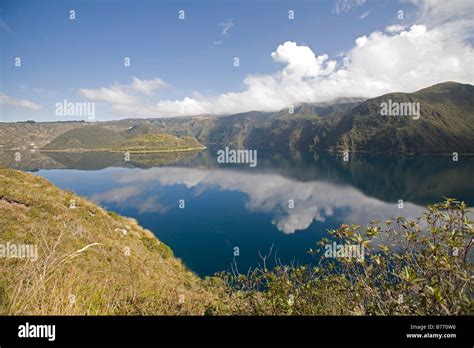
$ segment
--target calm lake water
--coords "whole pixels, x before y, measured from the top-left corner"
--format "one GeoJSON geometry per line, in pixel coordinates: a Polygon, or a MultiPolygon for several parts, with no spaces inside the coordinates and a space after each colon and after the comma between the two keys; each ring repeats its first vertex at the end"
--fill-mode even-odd
{"type": "Polygon", "coordinates": [[[191,269],[202,276],[230,269],[236,247],[240,249],[236,260],[241,273],[261,263],[258,253],[267,254],[273,244],[273,260],[275,256],[284,263],[303,263],[314,262],[314,258],[306,253],[321,238],[327,235],[327,229],[338,227],[341,223],[356,223],[365,226],[373,219],[386,219],[401,215],[412,218],[423,214],[424,205],[441,200],[446,196],[465,200],[471,206],[474,202],[474,157],[461,157],[457,163],[447,156],[388,157],[358,156],[346,162],[334,155],[295,152],[286,154],[258,153],[258,165],[254,169],[245,164],[218,165],[215,151],[208,150],[197,154],[132,156],[130,163],[125,161],[118,154],[51,154],[31,164],[29,169],[60,187],[87,197],[120,214],[136,218],[142,226],[154,232],[158,238],[171,247],[176,255],[191,269]],[[403,209],[397,208],[398,199],[405,201],[403,209]],[[180,200],[184,200],[184,209],[179,207],[180,200]],[[294,208],[290,208],[290,200],[294,200],[294,208]]]}

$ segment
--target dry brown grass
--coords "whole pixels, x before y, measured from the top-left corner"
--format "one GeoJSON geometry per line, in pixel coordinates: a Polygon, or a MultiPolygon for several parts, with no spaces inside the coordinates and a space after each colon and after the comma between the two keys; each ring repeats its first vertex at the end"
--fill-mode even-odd
{"type": "Polygon", "coordinates": [[[109,213],[95,204],[72,193],[61,190],[40,177],[14,170],[0,170],[0,244],[32,244],[37,247],[38,257],[36,261],[29,258],[0,258],[0,314],[15,315],[45,315],[172,314],[204,314],[207,307],[214,302],[215,296],[203,286],[201,279],[191,272],[174,256],[168,247],[156,239],[153,233],[140,227],[135,220],[109,213]],[[70,208],[71,200],[75,201],[76,209],[70,208]]]}

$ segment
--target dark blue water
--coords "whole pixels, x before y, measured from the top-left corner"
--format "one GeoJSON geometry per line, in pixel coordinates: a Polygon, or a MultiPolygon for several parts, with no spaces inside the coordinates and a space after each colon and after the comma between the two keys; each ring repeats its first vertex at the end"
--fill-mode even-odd
{"type": "Polygon", "coordinates": [[[302,263],[315,262],[306,250],[315,247],[317,241],[327,234],[327,230],[345,223],[369,224],[372,219],[386,219],[401,215],[412,218],[423,214],[425,205],[441,200],[446,196],[464,200],[470,204],[474,203],[474,192],[472,181],[474,170],[474,157],[461,157],[459,162],[452,162],[451,157],[357,157],[345,162],[333,155],[316,155],[312,153],[292,153],[281,155],[258,153],[258,167],[252,169],[247,165],[218,165],[211,150],[199,154],[181,158],[142,158],[127,163],[111,155],[89,158],[85,155],[52,155],[58,169],[39,169],[38,173],[58,186],[94,200],[107,209],[137,219],[141,225],[155,233],[157,237],[171,247],[177,257],[181,258],[188,267],[200,275],[211,275],[218,271],[229,270],[237,249],[239,254],[236,258],[239,271],[243,272],[262,263],[259,254],[266,255],[272,247],[271,264],[278,260],[284,263],[302,263]],[[398,199],[405,201],[403,209],[397,208],[398,199]],[[184,209],[179,207],[180,200],[184,200],[184,209]],[[291,199],[295,207],[288,206],[291,199]]]}

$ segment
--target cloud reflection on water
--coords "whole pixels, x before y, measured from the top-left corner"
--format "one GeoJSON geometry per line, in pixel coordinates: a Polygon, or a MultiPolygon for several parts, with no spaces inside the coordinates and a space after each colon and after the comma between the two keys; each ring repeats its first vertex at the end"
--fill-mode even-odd
{"type": "Polygon", "coordinates": [[[127,170],[123,172],[116,173],[111,179],[123,187],[95,194],[91,197],[98,202],[110,202],[137,208],[140,213],[149,212],[157,212],[164,213],[176,206],[167,206],[155,196],[142,198],[148,194],[152,194],[154,183],[162,186],[183,185],[198,194],[210,188],[217,188],[223,191],[237,191],[243,193],[249,198],[244,205],[250,212],[268,213],[273,216],[271,222],[280,231],[287,234],[306,229],[315,221],[323,223],[327,219],[334,216],[337,210],[339,221],[346,223],[355,223],[365,226],[373,219],[383,219],[392,218],[401,215],[411,219],[422,215],[425,208],[405,201],[403,210],[398,208],[396,203],[389,203],[368,196],[352,186],[345,184],[337,184],[324,181],[312,181],[304,182],[288,178],[275,173],[265,172],[256,172],[252,173],[227,169],[208,169],[173,167],[161,167],[144,170],[127,170]],[[294,200],[294,209],[289,208],[288,203],[290,199],[294,200]]]}

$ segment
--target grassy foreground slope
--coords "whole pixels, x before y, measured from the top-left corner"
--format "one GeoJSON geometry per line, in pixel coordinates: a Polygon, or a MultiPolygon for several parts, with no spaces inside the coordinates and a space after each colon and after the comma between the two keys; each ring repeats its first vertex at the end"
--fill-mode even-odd
{"type": "Polygon", "coordinates": [[[23,314],[41,315],[52,314],[203,314],[214,298],[203,286],[201,279],[187,269],[173,254],[169,247],[160,242],[151,232],[140,227],[135,220],[110,213],[87,200],[60,189],[40,177],[18,171],[0,169],[0,244],[27,244],[37,246],[37,261],[27,258],[0,258],[0,314],[18,315],[23,314]]]}

